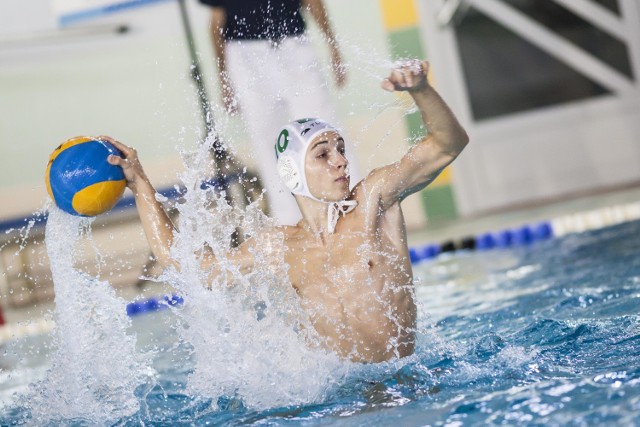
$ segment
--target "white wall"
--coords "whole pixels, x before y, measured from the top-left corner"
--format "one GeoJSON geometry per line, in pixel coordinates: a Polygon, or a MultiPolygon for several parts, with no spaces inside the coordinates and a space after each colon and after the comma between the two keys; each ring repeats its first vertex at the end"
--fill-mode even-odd
{"type": "MultiPolygon", "coordinates": [[[[423,36],[440,90],[461,119],[470,135],[471,142],[454,165],[454,189],[459,212],[467,216],[576,197],[589,193],[640,184],[640,85],[637,80],[640,73],[640,6],[632,0],[621,0],[627,14],[624,18],[626,42],[636,77],[635,81],[622,76],[616,84],[626,89],[620,90],[614,87],[611,94],[481,121],[474,120],[465,84],[455,33],[455,21],[446,26],[439,25],[435,18],[445,3],[441,0],[420,1],[423,36]]],[[[584,53],[564,44],[562,55],[543,44],[543,48],[582,73],[591,71],[595,75],[614,75],[606,65],[585,57],[584,53]]],[[[476,9],[502,9],[509,8],[507,3],[481,0],[471,0],[476,9]]],[[[551,38],[544,30],[528,31],[520,28],[521,35],[531,42],[551,38]]],[[[562,39],[551,39],[563,43],[562,39]]]]}
{"type": "Polygon", "coordinates": [[[490,211],[512,206],[527,205],[611,189],[640,182],[640,105],[636,103],[622,103],[613,97],[570,107],[552,108],[518,118],[512,117],[508,127],[501,123],[497,126],[472,126],[473,143],[459,160],[456,171],[456,188],[459,198],[461,211],[467,214],[490,211]]]}
{"type": "MultiPolygon", "coordinates": [[[[48,0],[0,0],[0,175],[0,220],[27,214],[41,207],[46,197],[43,174],[49,154],[60,143],[73,136],[107,134],[136,147],[154,183],[160,186],[174,183],[181,163],[175,147],[196,145],[201,136],[202,121],[189,75],[189,60],[177,2],[167,1],[85,22],[66,29],[59,29],[48,0]],[[130,28],[130,32],[120,35],[104,30],[125,24],[130,28]],[[85,29],[99,33],[91,35],[77,36],[72,32],[85,29]]],[[[406,151],[406,133],[402,117],[407,108],[398,106],[395,98],[379,89],[379,81],[389,69],[387,40],[377,3],[366,0],[331,0],[326,2],[347,59],[351,66],[348,87],[335,95],[342,124],[356,144],[362,169],[367,170],[397,158],[406,151]]],[[[208,32],[209,10],[194,0],[189,0],[188,5],[205,78],[214,108],[218,105],[217,84],[208,32]]],[[[253,161],[240,118],[228,118],[223,112],[215,111],[216,122],[224,137],[250,166],[253,161]]],[[[416,197],[405,204],[409,224],[416,226],[423,224],[423,212],[416,197]]],[[[312,25],[311,31],[319,52],[326,57],[326,50],[312,25]]]]}
{"type": "MultiPolygon", "coordinates": [[[[33,23],[27,26],[30,30],[22,32],[22,25],[13,25],[13,33],[5,32],[4,37],[28,35],[36,39],[29,43],[5,43],[0,51],[0,82],[2,89],[0,100],[0,139],[4,152],[1,160],[3,200],[12,200],[11,205],[3,204],[1,217],[28,212],[44,200],[43,172],[49,153],[60,143],[73,136],[109,134],[137,147],[148,163],[165,162],[180,138],[194,138],[199,121],[188,76],[188,57],[182,43],[176,3],[164,3],[86,23],[82,27],[123,24],[130,25],[131,32],[123,35],[107,33],[81,37],[64,37],[65,30],[57,30],[50,14],[45,20],[43,10],[49,11],[48,3],[40,0],[24,8],[38,12],[39,28],[33,23]],[[20,198],[6,198],[20,188],[20,198]],[[56,30],[39,38],[38,31],[56,30]]],[[[3,9],[18,10],[17,2],[4,1],[3,9]]],[[[27,23],[22,14],[15,12],[27,23]]]]}

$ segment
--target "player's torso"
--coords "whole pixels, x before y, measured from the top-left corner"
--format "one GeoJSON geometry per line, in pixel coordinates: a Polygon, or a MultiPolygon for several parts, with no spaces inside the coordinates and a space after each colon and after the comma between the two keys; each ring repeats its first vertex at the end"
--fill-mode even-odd
{"type": "Polygon", "coordinates": [[[391,233],[385,233],[384,226],[374,231],[370,231],[358,221],[344,221],[337,229],[335,234],[326,236],[324,245],[318,241],[303,238],[290,240],[287,245],[286,260],[289,266],[289,277],[316,329],[327,341],[327,345],[344,357],[362,361],[382,361],[394,356],[404,356],[413,352],[413,329],[415,325],[415,307],[411,268],[405,245],[391,233]]]}

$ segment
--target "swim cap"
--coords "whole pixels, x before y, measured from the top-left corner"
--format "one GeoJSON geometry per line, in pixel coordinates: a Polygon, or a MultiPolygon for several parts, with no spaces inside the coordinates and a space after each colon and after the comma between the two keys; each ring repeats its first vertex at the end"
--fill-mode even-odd
{"type": "Polygon", "coordinates": [[[333,131],[338,132],[338,130],[326,122],[316,118],[306,118],[291,122],[282,129],[277,139],[275,146],[275,151],[277,159],[277,170],[280,177],[292,193],[299,195],[305,196],[317,201],[326,202],[313,196],[308,189],[305,171],[305,158],[307,149],[312,140],[321,133],[329,131],[333,131]]]}
{"type": "Polygon", "coordinates": [[[310,193],[307,183],[305,169],[305,159],[308,146],[315,137],[324,132],[331,131],[339,132],[338,130],[326,122],[315,118],[307,118],[291,122],[282,129],[275,144],[275,151],[277,159],[277,168],[279,176],[292,193],[310,198],[317,201],[327,204],[327,232],[333,233],[340,215],[344,216],[358,206],[356,200],[345,200],[328,202],[317,198],[310,193]]]}

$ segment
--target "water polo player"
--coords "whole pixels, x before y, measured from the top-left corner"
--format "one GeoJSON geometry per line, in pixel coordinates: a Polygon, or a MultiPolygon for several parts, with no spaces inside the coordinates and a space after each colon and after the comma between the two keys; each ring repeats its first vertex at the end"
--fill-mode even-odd
{"type": "MultiPolygon", "coordinates": [[[[344,358],[360,362],[378,362],[412,354],[415,346],[416,310],[412,272],[401,205],[402,199],[426,187],[466,146],[468,137],[454,115],[427,80],[428,62],[408,61],[393,70],[381,85],[387,91],[408,91],[419,110],[428,133],[426,138],[411,147],[399,161],[374,170],[351,190],[342,133],[321,120],[306,119],[290,123],[278,134],[275,149],[278,160],[278,172],[294,195],[303,217],[296,226],[277,227],[273,232],[284,234],[285,260],[289,264],[288,277],[311,321],[327,347],[344,358]]],[[[128,186],[134,193],[138,211],[153,252],[161,264],[179,268],[178,262],[169,255],[175,228],[155,196],[155,191],[140,165],[135,150],[106,136],[126,157],[109,156],[109,162],[123,167],[128,186]]],[[[250,272],[254,262],[252,251],[260,250],[250,238],[228,255],[244,273],[250,272]]],[[[203,261],[203,268],[215,270],[216,260],[211,254],[203,261]]]]}

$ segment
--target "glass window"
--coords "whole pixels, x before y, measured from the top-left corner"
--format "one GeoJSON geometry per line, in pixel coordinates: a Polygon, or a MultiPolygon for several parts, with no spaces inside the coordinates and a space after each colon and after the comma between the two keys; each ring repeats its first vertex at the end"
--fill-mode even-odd
{"type": "Polygon", "coordinates": [[[576,101],[608,94],[608,90],[540,49],[491,19],[471,8],[456,27],[457,39],[473,114],[476,120],[480,120],[576,101]]]}
{"type": "Polygon", "coordinates": [[[595,2],[608,9],[612,12],[620,16],[620,12],[617,0],[592,0],[595,2]]]}
{"type": "Polygon", "coordinates": [[[537,22],[609,65],[631,78],[633,78],[631,66],[626,44],[573,13],[552,0],[507,0],[509,4],[537,22]]]}

